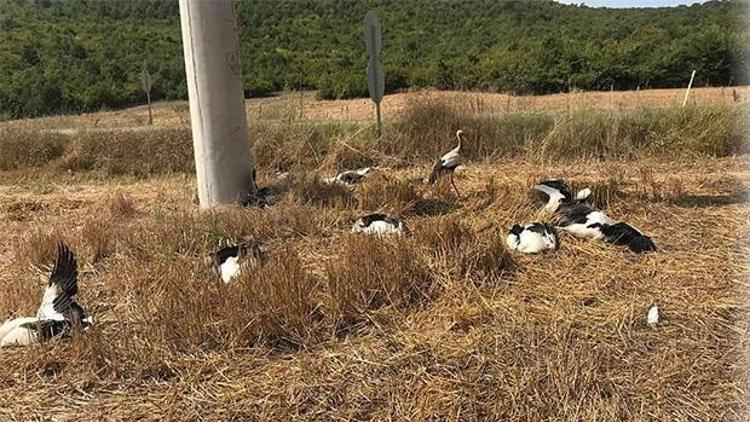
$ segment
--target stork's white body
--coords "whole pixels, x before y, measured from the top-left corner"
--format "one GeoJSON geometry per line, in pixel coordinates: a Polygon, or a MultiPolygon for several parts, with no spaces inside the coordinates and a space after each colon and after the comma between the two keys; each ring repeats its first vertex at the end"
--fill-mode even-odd
{"type": "Polygon", "coordinates": [[[441,157],[441,164],[443,168],[450,169],[454,169],[462,163],[462,158],[460,152],[461,145],[460,144],[441,157]]]}
{"type": "Polygon", "coordinates": [[[530,254],[534,254],[542,252],[546,250],[553,250],[557,248],[559,244],[555,233],[549,230],[545,230],[541,233],[537,231],[530,230],[531,224],[525,226],[520,233],[509,233],[506,238],[506,244],[510,250],[516,250],[522,253],[530,254]]]}
{"type": "Polygon", "coordinates": [[[27,346],[38,342],[38,336],[37,331],[21,326],[28,323],[37,323],[40,319],[36,317],[17,317],[5,321],[0,327],[0,348],[18,346],[27,346]]]}
{"type": "Polygon", "coordinates": [[[453,173],[458,166],[462,164],[462,157],[461,153],[463,141],[463,130],[457,130],[456,135],[458,142],[457,146],[442,156],[435,163],[429,176],[425,181],[428,184],[434,184],[440,176],[446,173],[450,174],[451,183],[456,191],[456,193],[460,195],[453,179],[453,173]]]}
{"type": "Polygon", "coordinates": [[[544,236],[537,233],[533,233],[525,231],[518,235],[509,234],[506,239],[506,243],[510,250],[517,250],[523,253],[532,253],[530,254],[538,253],[548,248],[544,236]]]}
{"type": "Polygon", "coordinates": [[[226,284],[230,282],[240,275],[240,271],[239,256],[235,257],[229,257],[219,266],[221,279],[226,284]]]}
{"type": "Polygon", "coordinates": [[[401,224],[396,225],[383,221],[377,221],[364,228],[358,231],[367,234],[376,234],[380,235],[385,234],[397,234],[402,232],[401,224]]]}
{"type": "Polygon", "coordinates": [[[584,223],[577,223],[562,227],[562,229],[576,236],[580,237],[596,239],[602,239],[604,235],[603,234],[599,227],[589,227],[595,223],[611,225],[617,223],[601,211],[595,211],[588,214],[584,223]]]}
{"type": "Polygon", "coordinates": [[[591,189],[589,188],[585,188],[579,191],[578,191],[576,195],[576,199],[582,201],[588,198],[592,193],[591,189]]]}
{"type": "Polygon", "coordinates": [[[352,227],[351,232],[354,233],[361,233],[374,235],[403,234],[407,233],[408,231],[403,221],[399,216],[392,214],[373,214],[357,219],[352,227]]]}

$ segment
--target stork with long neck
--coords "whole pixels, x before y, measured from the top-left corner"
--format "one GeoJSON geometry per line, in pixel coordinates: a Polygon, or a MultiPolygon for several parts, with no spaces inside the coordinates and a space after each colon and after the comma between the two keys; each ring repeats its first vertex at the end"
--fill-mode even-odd
{"type": "Polygon", "coordinates": [[[433,185],[438,179],[442,175],[446,173],[450,173],[450,180],[452,185],[456,191],[456,193],[460,195],[453,178],[454,171],[458,166],[462,164],[462,155],[461,155],[463,144],[463,130],[457,130],[456,135],[458,142],[457,146],[437,160],[428,179],[428,184],[433,185]]]}

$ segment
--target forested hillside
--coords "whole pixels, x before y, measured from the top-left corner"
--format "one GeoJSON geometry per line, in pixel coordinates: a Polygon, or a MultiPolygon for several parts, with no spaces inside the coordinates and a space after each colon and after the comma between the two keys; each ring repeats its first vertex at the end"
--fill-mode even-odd
{"type": "MultiPolygon", "coordinates": [[[[258,96],[284,89],[316,89],[324,99],[367,95],[364,76],[367,59],[362,38],[362,21],[367,9],[377,9],[383,28],[384,47],[382,54],[388,90],[428,86],[446,89],[498,90],[519,93],[550,93],[571,89],[626,89],[683,86],[693,69],[697,69],[697,86],[747,84],[742,68],[748,60],[745,5],[737,1],[712,1],[701,5],[664,9],[613,10],[561,5],[550,0],[473,0],[451,1],[419,0],[243,0],[238,3],[246,96],[258,96]]],[[[177,0],[4,0],[0,2],[0,116],[15,117],[116,108],[144,102],[138,78],[145,65],[154,77],[154,99],[180,99],[186,97],[177,0]]]]}

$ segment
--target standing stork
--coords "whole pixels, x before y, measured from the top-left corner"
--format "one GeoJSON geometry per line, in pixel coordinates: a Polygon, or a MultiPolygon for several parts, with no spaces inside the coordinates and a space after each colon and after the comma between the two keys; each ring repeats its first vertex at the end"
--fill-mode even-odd
{"type": "Polygon", "coordinates": [[[453,180],[454,171],[458,166],[462,164],[462,158],[461,154],[463,141],[463,131],[459,129],[456,133],[458,144],[455,148],[450,151],[437,160],[428,179],[428,184],[433,185],[438,179],[442,175],[446,173],[450,173],[450,181],[459,196],[460,194],[453,180]]]}

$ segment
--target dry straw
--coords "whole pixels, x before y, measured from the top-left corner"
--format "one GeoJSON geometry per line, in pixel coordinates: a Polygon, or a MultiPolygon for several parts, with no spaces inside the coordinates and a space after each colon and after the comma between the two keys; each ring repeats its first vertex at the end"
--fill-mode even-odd
{"type": "Polygon", "coordinates": [[[743,251],[748,207],[743,183],[745,159],[724,156],[736,147],[737,125],[711,135],[708,129],[735,122],[736,109],[694,110],[687,121],[671,110],[583,116],[465,114],[445,104],[427,103],[411,107],[380,144],[361,138],[352,157],[373,151],[403,160],[400,168],[377,172],[364,185],[351,189],[326,186],[315,176],[335,172],[338,163],[355,163],[332,141],[346,139],[348,129],[338,125],[260,128],[255,152],[263,172],[281,164],[295,167],[301,175],[279,184],[280,202],[265,209],[229,207],[201,214],[193,208],[193,179],[180,174],[138,181],[123,175],[149,176],[163,171],[148,156],[171,163],[166,172],[187,170],[183,134],[168,132],[121,134],[105,142],[86,132],[72,140],[56,165],[41,169],[22,168],[6,172],[0,187],[0,232],[7,234],[0,250],[0,313],[34,314],[57,240],[65,240],[80,257],[80,301],[97,320],[92,332],[27,350],[0,350],[0,419],[77,418],[87,420],[171,419],[176,420],[382,419],[425,420],[742,420],[747,407],[744,348],[747,330],[743,251]],[[561,250],[540,256],[517,256],[504,250],[504,234],[510,225],[542,218],[529,186],[546,177],[566,177],[576,188],[591,187],[597,204],[652,236],[660,252],[636,257],[625,249],[563,235],[561,250]],[[267,251],[266,259],[229,286],[218,282],[205,260],[221,239],[259,241],[267,251]],[[452,133],[460,124],[474,139],[467,168],[455,176],[463,194],[457,198],[448,185],[428,189],[421,182],[436,154],[453,145],[452,133]],[[357,215],[377,210],[402,212],[413,235],[381,239],[347,233],[357,215]],[[26,180],[43,173],[54,189],[41,195],[26,180]],[[654,329],[646,324],[646,312],[653,303],[662,309],[663,321],[654,329]],[[71,168],[78,176],[56,170],[59,163],[71,168]],[[162,149],[157,140],[175,143],[176,149],[162,149]]]}

